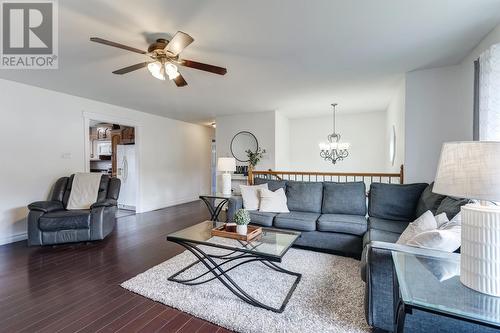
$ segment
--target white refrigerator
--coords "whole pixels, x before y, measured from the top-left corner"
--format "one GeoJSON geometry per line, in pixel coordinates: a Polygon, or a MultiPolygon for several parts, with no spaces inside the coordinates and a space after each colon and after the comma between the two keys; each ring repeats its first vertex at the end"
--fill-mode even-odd
{"type": "Polygon", "coordinates": [[[121,181],[121,187],[118,202],[118,207],[123,209],[136,210],[137,177],[136,166],[136,154],[135,145],[117,145],[117,176],[121,181]]]}

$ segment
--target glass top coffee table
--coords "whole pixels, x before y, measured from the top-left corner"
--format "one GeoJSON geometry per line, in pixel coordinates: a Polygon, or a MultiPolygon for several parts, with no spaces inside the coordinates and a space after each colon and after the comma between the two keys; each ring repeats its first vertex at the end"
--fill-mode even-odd
{"type": "Polygon", "coordinates": [[[289,300],[301,279],[301,274],[289,271],[277,265],[300,235],[300,232],[293,232],[262,228],[262,234],[248,242],[239,240],[211,236],[211,230],[224,224],[212,221],[206,221],[167,235],[167,239],[184,247],[194,255],[197,260],[169,277],[168,280],[187,285],[198,285],[217,279],[235,295],[249,304],[279,313],[283,312],[289,300]],[[236,268],[252,262],[259,262],[280,274],[287,274],[295,277],[293,284],[280,307],[272,307],[261,302],[252,297],[235,282],[227,273],[236,268]],[[199,264],[205,265],[206,270],[194,277],[184,278],[178,276],[199,264]]]}
{"type": "Polygon", "coordinates": [[[459,279],[460,269],[460,255],[453,253],[444,253],[439,257],[431,257],[402,252],[393,251],[392,255],[395,269],[395,292],[396,318],[396,332],[403,332],[405,315],[415,309],[480,325],[500,329],[500,298],[480,293],[469,288],[462,284],[459,279]]]}

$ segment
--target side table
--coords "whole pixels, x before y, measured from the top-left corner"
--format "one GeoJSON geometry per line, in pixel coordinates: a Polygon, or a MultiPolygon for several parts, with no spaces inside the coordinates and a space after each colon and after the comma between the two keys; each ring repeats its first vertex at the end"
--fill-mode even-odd
{"type": "Polygon", "coordinates": [[[210,221],[218,221],[218,217],[224,206],[232,195],[231,194],[215,193],[205,194],[198,196],[206,205],[211,215],[210,221]]]}

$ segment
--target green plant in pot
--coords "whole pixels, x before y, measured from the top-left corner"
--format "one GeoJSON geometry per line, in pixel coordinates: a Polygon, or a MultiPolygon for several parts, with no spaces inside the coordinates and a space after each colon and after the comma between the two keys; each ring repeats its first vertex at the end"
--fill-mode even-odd
{"type": "Polygon", "coordinates": [[[239,209],[235,214],[234,219],[235,224],[236,223],[237,227],[236,229],[238,234],[242,235],[246,235],[247,233],[247,226],[250,222],[251,221],[249,212],[247,210],[243,209],[239,209]]]}
{"type": "Polygon", "coordinates": [[[247,154],[249,165],[249,166],[252,170],[259,162],[263,157],[263,156],[266,152],[266,150],[261,148],[262,147],[258,147],[258,148],[256,151],[248,150],[245,151],[247,154]]]}

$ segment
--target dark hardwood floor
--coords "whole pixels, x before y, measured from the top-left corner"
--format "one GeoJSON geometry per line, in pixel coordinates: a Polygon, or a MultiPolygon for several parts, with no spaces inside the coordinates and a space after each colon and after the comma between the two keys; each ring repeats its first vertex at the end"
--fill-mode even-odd
{"type": "Polygon", "coordinates": [[[223,328],[130,292],[120,287],[120,283],[182,252],[182,248],[172,243],[167,242],[165,238],[168,233],[205,220],[209,217],[207,209],[201,201],[190,203],[142,214],[122,217],[118,219],[117,227],[110,237],[103,241],[84,244],[65,245],[28,248],[25,241],[11,244],[0,247],[0,332],[164,332],[229,332],[223,328]]]}

